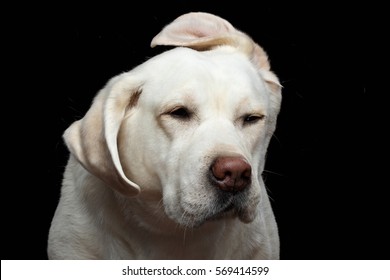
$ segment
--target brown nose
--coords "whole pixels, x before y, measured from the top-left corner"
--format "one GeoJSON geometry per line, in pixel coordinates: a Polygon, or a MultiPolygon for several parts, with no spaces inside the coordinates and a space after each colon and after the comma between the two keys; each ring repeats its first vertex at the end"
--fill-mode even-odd
{"type": "Polygon", "coordinates": [[[241,157],[218,157],[213,163],[210,168],[212,180],[221,190],[229,192],[238,192],[243,190],[250,185],[251,181],[251,167],[245,159],[241,157]]]}

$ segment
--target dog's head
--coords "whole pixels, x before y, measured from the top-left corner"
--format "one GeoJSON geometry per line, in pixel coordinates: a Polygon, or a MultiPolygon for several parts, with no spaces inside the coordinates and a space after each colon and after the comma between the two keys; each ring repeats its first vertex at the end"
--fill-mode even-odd
{"type": "Polygon", "coordinates": [[[181,16],[163,29],[152,41],[151,46],[168,45],[177,47],[152,58],[130,71],[112,78],[98,94],[84,118],[72,124],[63,135],[70,151],[85,168],[124,196],[135,196],[140,192],[157,194],[162,197],[165,214],[182,226],[197,226],[208,220],[223,216],[227,213],[235,213],[243,222],[250,222],[256,217],[256,209],[264,190],[262,178],[266,151],[274,129],[281,102],[281,87],[277,78],[271,70],[266,53],[246,34],[236,29],[224,19],[207,13],[191,13],[181,16]]]}

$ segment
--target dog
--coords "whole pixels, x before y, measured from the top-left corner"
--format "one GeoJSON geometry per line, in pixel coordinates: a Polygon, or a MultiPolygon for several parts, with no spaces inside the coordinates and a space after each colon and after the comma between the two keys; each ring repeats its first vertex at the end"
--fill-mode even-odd
{"type": "Polygon", "coordinates": [[[267,54],[252,38],[221,17],[206,12],[191,12],[180,16],[164,27],[151,41],[151,47],[166,46],[163,52],[152,57],[129,71],[111,78],[97,94],[85,116],[71,124],[64,132],[63,138],[70,155],[64,172],[60,199],[50,226],[47,248],[48,259],[143,259],[280,259],[280,249],[278,228],[262,176],[267,149],[275,128],[280,109],[282,87],[277,76],[271,70],[267,54]]]}

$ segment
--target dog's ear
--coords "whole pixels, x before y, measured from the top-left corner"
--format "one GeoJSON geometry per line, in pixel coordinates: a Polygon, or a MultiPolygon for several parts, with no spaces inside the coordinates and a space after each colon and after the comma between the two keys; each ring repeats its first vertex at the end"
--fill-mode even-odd
{"type": "Polygon", "coordinates": [[[280,94],[281,88],[280,82],[275,74],[270,71],[270,64],[266,52],[246,34],[238,30],[223,18],[208,13],[200,12],[192,12],[183,15],[177,18],[172,22],[163,28],[164,29],[151,40],[151,48],[158,45],[179,46],[189,47],[198,50],[209,50],[222,45],[230,45],[236,47],[241,51],[245,53],[256,67],[270,87],[271,91],[280,94]]]}
{"type": "Polygon", "coordinates": [[[140,187],[136,184],[128,179],[124,173],[119,157],[117,145],[117,137],[121,123],[127,110],[131,109],[136,103],[141,91],[140,84],[134,81],[127,74],[123,74],[111,79],[107,84],[96,96],[90,108],[84,117],[80,120],[74,122],[65,132],[63,136],[65,143],[72,154],[88,171],[96,176],[122,194],[126,196],[134,196],[140,192],[140,187]]]}

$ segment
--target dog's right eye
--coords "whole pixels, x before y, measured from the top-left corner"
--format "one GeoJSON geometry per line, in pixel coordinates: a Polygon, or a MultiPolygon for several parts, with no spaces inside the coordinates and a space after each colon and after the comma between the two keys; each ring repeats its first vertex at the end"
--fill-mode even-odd
{"type": "Polygon", "coordinates": [[[189,119],[191,117],[191,113],[187,108],[183,107],[176,107],[178,108],[174,108],[171,112],[170,110],[169,115],[175,118],[185,120],[189,119]]]}

